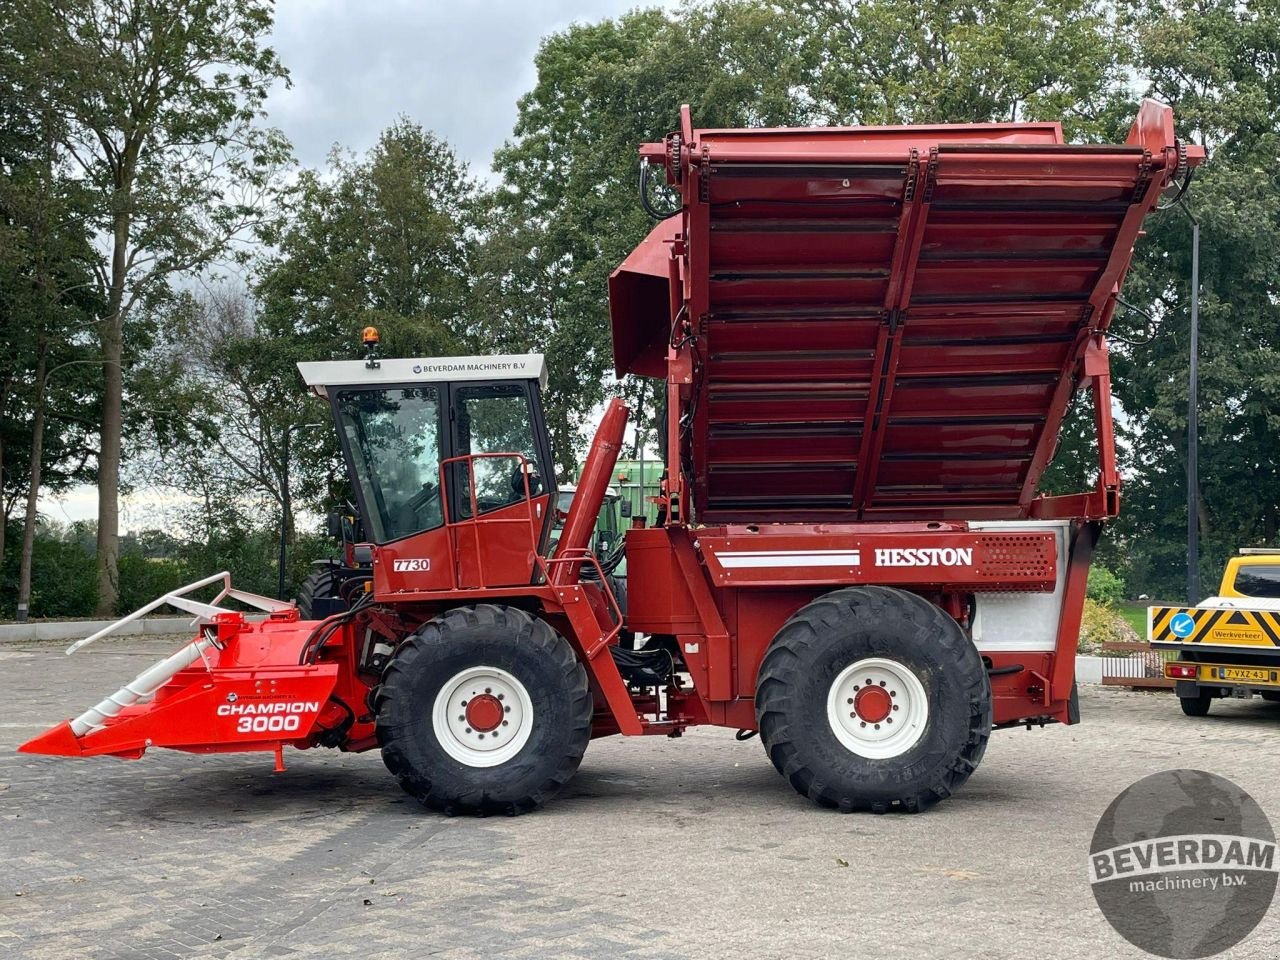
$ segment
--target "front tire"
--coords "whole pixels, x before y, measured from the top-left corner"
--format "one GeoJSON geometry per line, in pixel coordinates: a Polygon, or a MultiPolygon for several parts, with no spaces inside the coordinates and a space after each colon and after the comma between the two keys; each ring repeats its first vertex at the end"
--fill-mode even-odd
{"type": "Polygon", "coordinates": [[[569,644],[545,622],[515,608],[484,604],[453,609],[428,622],[403,643],[388,666],[379,690],[377,732],[384,762],[404,790],[428,807],[449,814],[516,814],[534,810],[562,788],[579,766],[591,734],[592,700],[585,671],[569,644]]]}
{"type": "Polygon", "coordinates": [[[760,667],[755,707],[761,738],[774,765],[800,793],[822,805],[846,812],[857,810],[919,812],[949,796],[965,782],[981,760],[991,731],[990,681],[976,648],[953,619],[917,595],[885,587],[851,587],[829,593],[799,610],[777,633],[760,667]]]}

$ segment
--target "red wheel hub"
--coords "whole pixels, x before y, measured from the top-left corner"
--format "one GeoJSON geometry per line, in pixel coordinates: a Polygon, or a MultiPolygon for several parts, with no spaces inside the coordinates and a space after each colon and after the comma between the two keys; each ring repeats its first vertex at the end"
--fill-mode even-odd
{"type": "Polygon", "coordinates": [[[480,732],[487,732],[497,728],[503,719],[504,709],[503,704],[495,696],[486,693],[476,695],[469,700],[465,708],[466,721],[471,728],[480,732]]]}
{"type": "Polygon", "coordinates": [[[860,719],[870,723],[879,723],[889,716],[893,706],[891,697],[884,687],[872,685],[864,687],[856,693],[854,701],[854,708],[860,719]]]}

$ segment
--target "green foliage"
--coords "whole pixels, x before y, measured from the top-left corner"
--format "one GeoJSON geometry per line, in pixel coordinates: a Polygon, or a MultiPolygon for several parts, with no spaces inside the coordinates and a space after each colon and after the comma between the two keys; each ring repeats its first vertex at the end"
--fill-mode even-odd
{"type": "Polygon", "coordinates": [[[288,555],[287,570],[288,597],[294,598],[301,583],[314,569],[313,565],[316,561],[325,560],[341,559],[341,552],[337,543],[329,537],[317,534],[300,534],[290,548],[288,555]]]}
{"type": "Polygon", "coordinates": [[[857,3],[832,0],[745,1],[690,4],[672,13],[650,10],[568,29],[545,39],[536,59],[539,80],[521,100],[513,137],[494,157],[503,187],[491,198],[484,246],[478,257],[475,316],[487,324],[492,341],[505,349],[542,349],[550,360],[548,415],[562,476],[572,475],[583,440],[578,426],[611,389],[625,393],[646,420],[653,418],[653,393],[638,383],[611,384],[606,277],[653,225],[636,202],[637,143],[659,139],[677,123],[680,103],[689,103],[697,127],[1065,118],[1072,135],[1094,138],[1109,132],[1123,72],[1105,6],[1089,1],[988,0],[966,4],[896,0],[857,3]]]}
{"type": "Polygon", "coordinates": [[[112,242],[124,246],[121,270],[101,279],[125,286],[124,298],[111,306],[125,315],[149,289],[175,272],[193,272],[223,256],[229,239],[257,220],[275,171],[290,158],[288,145],[277,132],[258,126],[269,85],[288,76],[272,50],[263,43],[272,26],[271,4],[258,0],[3,0],[0,7],[9,25],[9,37],[22,62],[13,69],[28,114],[51,110],[63,119],[57,134],[60,162],[75,170],[84,186],[96,193],[94,223],[108,233],[123,230],[112,242]]]}
{"type": "Polygon", "coordinates": [[[1089,599],[1104,606],[1115,608],[1125,600],[1125,584],[1123,579],[1119,576],[1100,564],[1095,563],[1090,567],[1088,575],[1086,594],[1089,599]]]}
{"type": "Polygon", "coordinates": [[[1086,599],[1082,616],[1078,653],[1088,655],[1098,655],[1103,653],[1103,644],[1117,642],[1135,642],[1141,639],[1125,619],[1111,606],[1092,599],[1086,599]]]}
{"type": "MultiPolygon", "coordinates": [[[[386,130],[366,156],[358,159],[335,149],[326,173],[306,171],[288,196],[281,217],[262,233],[275,252],[261,264],[256,293],[262,309],[249,327],[221,339],[221,346],[209,357],[215,377],[249,401],[262,428],[280,435],[287,426],[318,422],[324,425],[301,438],[290,455],[301,471],[300,493],[325,509],[349,496],[329,413],[321,402],[306,403],[295,363],[302,360],[350,359],[360,355],[361,330],[372,324],[381,334],[381,353],[388,356],[438,356],[468,352],[495,352],[494,344],[481,339],[467,310],[478,207],[478,188],[451,148],[416,123],[402,119],[386,130]]],[[[282,471],[281,449],[272,454],[277,474],[282,471]]]]}
{"type": "MultiPolygon", "coordinates": [[[[33,617],[79,617],[89,615],[92,611],[95,595],[95,565],[91,542],[85,543],[86,527],[40,530],[34,544],[31,607],[33,617]]],[[[18,537],[7,537],[3,563],[0,567],[0,617],[11,618],[15,616],[19,566],[20,544],[18,537]]]]}
{"type": "Polygon", "coordinates": [[[129,612],[140,608],[160,596],[186,584],[196,578],[188,575],[189,571],[180,560],[148,557],[140,551],[123,548],[119,559],[121,612],[129,612]]]}
{"type": "Polygon", "coordinates": [[[53,144],[60,121],[49,113],[27,112],[18,73],[13,68],[7,36],[0,36],[0,335],[6,346],[0,361],[0,498],[7,518],[26,500],[32,468],[34,414],[40,407],[52,415],[53,429],[44,433],[39,467],[43,486],[54,491],[93,477],[90,463],[93,419],[100,401],[101,379],[89,366],[93,354],[76,334],[91,323],[104,304],[94,287],[94,271],[101,266],[86,225],[90,190],[60,167],[53,144]]]}
{"type": "Polygon", "coordinates": [[[269,86],[288,75],[264,41],[272,26],[271,3],[251,0],[0,0],[0,56],[18,116],[54,118],[43,130],[53,163],[89,195],[84,223],[109,251],[92,274],[93,288],[104,303],[94,322],[102,379],[102,401],[96,417],[99,506],[97,551],[99,611],[110,614],[117,602],[118,500],[128,412],[165,407],[137,391],[142,385],[165,385],[167,377],[131,378],[145,354],[147,308],[168,298],[170,279],[178,274],[197,275],[223,259],[246,259],[232,244],[258,222],[278,171],[289,159],[289,145],[279,133],[258,126],[269,86]]]}
{"type": "MultiPolygon", "coordinates": [[[[1227,557],[1240,546],[1271,542],[1280,529],[1280,463],[1275,454],[1280,421],[1280,315],[1274,306],[1280,289],[1280,181],[1276,176],[1276,158],[1280,153],[1280,69],[1274,56],[1280,34],[1280,9],[1273,3],[1130,1],[1119,7],[1137,73],[1148,78],[1148,93],[1173,105],[1181,135],[1208,148],[1211,159],[1197,174],[1186,206],[1201,222],[1200,378],[1199,382],[1202,580],[1209,590],[1227,557]]],[[[1160,320],[1158,337],[1147,347],[1120,349],[1114,361],[1116,392],[1125,410],[1127,489],[1117,539],[1131,559],[1130,586],[1137,591],[1181,599],[1185,591],[1186,472],[1191,222],[1180,208],[1152,219],[1125,295],[1160,320]]],[[[1133,314],[1119,317],[1119,327],[1132,335],[1147,323],[1133,314]]]]}
{"type": "Polygon", "coordinates": [[[416,123],[403,119],[385,131],[366,157],[359,160],[335,148],[326,172],[305,171],[285,199],[284,218],[262,234],[277,252],[263,266],[258,291],[262,304],[261,328],[270,337],[286,339],[314,359],[349,358],[358,354],[361,328],[371,324],[380,328],[384,353],[397,356],[434,355],[456,351],[468,337],[465,308],[477,192],[466,168],[449,147],[416,123]]]}
{"type": "Polygon", "coordinates": [[[805,22],[803,46],[812,70],[808,89],[815,113],[832,123],[878,124],[1047,120],[1062,122],[1069,137],[1091,139],[1110,133],[1106,119],[1120,107],[1123,69],[1107,3],[1090,0],[971,0],[962,4],[947,0],[803,0],[790,4],[805,22]]]}
{"type": "MultiPolygon", "coordinates": [[[[154,533],[128,538],[122,545],[119,563],[121,582],[120,604],[122,613],[138,609],[166,592],[225,569],[230,572],[235,587],[274,597],[277,590],[278,528],[268,526],[218,532],[206,538],[183,541],[154,533]]],[[[40,525],[35,542],[30,616],[35,619],[92,617],[95,597],[94,533],[90,524],[77,524],[67,527],[40,525]]],[[[334,557],[338,552],[336,544],[325,536],[300,535],[288,554],[287,597],[293,597],[314,560],[334,557]]],[[[0,571],[0,619],[14,618],[17,589],[19,545],[11,530],[0,571]]]]}
{"type": "Polygon", "coordinates": [[[494,157],[503,185],[491,199],[485,244],[478,261],[474,315],[494,345],[505,350],[538,349],[548,354],[550,377],[547,414],[562,480],[572,476],[583,441],[578,427],[608,393],[607,371],[612,367],[606,299],[607,276],[653,226],[636,201],[637,144],[662,137],[677,122],[680,103],[689,102],[699,123],[711,126],[799,122],[804,109],[788,92],[802,78],[795,39],[799,21],[784,9],[756,2],[690,6],[673,17],[659,11],[638,11],[613,20],[573,27],[545,39],[537,57],[538,82],[520,101],[514,136],[494,157]]]}

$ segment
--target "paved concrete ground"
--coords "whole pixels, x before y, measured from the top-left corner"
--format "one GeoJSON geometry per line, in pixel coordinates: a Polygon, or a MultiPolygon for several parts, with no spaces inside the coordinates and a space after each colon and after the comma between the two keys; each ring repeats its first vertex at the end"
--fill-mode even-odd
{"type": "MultiPolygon", "coordinates": [[[[0,652],[0,957],[25,960],[84,958],[590,957],[650,960],[681,957],[1055,958],[1139,956],[1102,920],[1086,883],[1086,852],[1097,818],[1119,791],[1143,775],[1174,767],[1199,767],[1231,778],[1251,792],[1280,828],[1280,706],[1259,702],[1217,704],[1210,719],[1184,719],[1172,699],[1093,688],[1083,696],[1084,725],[996,734],[981,768],[957,797],[922,816],[842,816],[810,806],[773,771],[757,740],[737,744],[729,731],[695,731],[683,739],[593,742],[580,772],[565,794],[538,814],[511,819],[445,819],[405,799],[374,753],[351,757],[328,751],[286,754],[290,771],[273,777],[267,755],[197,757],[156,750],[140,761],[65,761],[16,755],[11,748],[53,721],[80,711],[170,647],[132,638],[64,659],[58,645],[7,645],[0,652]]],[[[1228,957],[1280,957],[1280,905],[1249,939],[1228,957]]]]}

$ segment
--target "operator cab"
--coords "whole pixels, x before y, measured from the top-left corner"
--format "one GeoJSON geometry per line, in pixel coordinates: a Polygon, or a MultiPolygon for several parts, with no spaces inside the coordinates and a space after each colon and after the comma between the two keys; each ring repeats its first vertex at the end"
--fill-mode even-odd
{"type": "MultiPolygon", "coordinates": [[[[390,558],[404,557],[386,566],[403,575],[390,589],[442,589],[464,584],[450,582],[450,572],[474,581],[482,571],[460,572],[458,524],[487,519],[498,520],[497,529],[487,531],[495,542],[484,558],[489,565],[488,586],[495,576],[510,583],[530,583],[536,573],[529,548],[531,537],[541,553],[553,522],[554,472],[540,396],[547,379],[543,356],[535,354],[474,357],[379,359],[370,353],[368,359],[298,363],[307,387],[330,402],[367,539],[390,558]],[[524,520],[519,530],[507,524],[524,520]]],[[[467,532],[467,552],[478,540],[479,530],[467,532]]]]}

